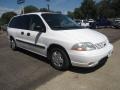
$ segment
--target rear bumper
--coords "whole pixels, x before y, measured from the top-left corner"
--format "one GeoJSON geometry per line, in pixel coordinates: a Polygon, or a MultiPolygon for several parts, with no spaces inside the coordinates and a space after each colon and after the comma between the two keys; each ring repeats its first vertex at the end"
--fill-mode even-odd
{"type": "Polygon", "coordinates": [[[101,49],[99,49],[91,51],[81,51],[83,52],[77,51],[72,51],[72,49],[69,53],[69,55],[71,62],[71,63],[73,66],[86,67],[93,67],[97,65],[100,61],[101,60],[106,57],[110,57],[113,51],[113,45],[112,44],[108,44],[107,46],[101,49]]]}

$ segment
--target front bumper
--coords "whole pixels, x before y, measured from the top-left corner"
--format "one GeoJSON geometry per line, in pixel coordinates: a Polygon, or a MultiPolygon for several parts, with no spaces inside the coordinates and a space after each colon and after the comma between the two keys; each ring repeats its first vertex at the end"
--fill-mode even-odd
{"type": "Polygon", "coordinates": [[[86,67],[93,67],[97,65],[100,61],[101,60],[106,57],[108,57],[112,55],[113,49],[113,45],[109,43],[109,44],[104,47],[104,48],[91,51],[75,51],[71,50],[67,53],[69,53],[69,58],[70,56],[71,63],[73,66],[86,67]]]}

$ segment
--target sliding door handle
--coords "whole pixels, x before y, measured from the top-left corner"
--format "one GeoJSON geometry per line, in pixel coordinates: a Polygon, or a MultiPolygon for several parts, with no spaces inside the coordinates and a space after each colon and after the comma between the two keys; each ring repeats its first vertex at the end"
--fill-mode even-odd
{"type": "Polygon", "coordinates": [[[24,32],[21,32],[21,35],[24,35],[24,32]]]}
{"type": "Polygon", "coordinates": [[[30,36],[30,33],[27,33],[27,36],[30,36]]]}

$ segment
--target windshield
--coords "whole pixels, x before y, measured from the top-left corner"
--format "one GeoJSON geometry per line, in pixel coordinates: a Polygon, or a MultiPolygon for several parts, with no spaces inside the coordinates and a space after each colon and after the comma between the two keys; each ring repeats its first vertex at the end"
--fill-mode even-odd
{"type": "Polygon", "coordinates": [[[73,29],[77,29],[81,28],[80,25],[79,25],[74,21],[68,17],[64,15],[60,14],[42,14],[42,16],[48,24],[49,25],[51,29],[56,30],[66,30],[73,29]]]}

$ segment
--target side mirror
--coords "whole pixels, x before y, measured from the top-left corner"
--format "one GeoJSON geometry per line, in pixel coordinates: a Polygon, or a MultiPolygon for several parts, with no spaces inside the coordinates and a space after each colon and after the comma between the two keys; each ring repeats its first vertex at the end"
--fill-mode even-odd
{"type": "Polygon", "coordinates": [[[40,26],[38,25],[34,27],[34,30],[41,32],[46,32],[46,30],[45,26],[40,26]]]}

